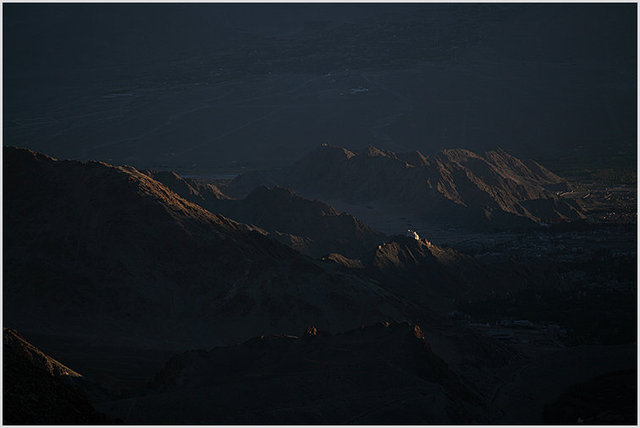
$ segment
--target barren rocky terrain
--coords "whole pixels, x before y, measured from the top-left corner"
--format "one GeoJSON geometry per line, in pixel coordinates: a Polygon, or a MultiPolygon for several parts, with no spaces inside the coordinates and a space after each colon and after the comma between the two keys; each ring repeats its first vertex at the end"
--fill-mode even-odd
{"type": "Polygon", "coordinates": [[[391,4],[59,4],[3,4],[3,424],[11,424],[591,424],[637,424],[637,4],[391,4]]]}

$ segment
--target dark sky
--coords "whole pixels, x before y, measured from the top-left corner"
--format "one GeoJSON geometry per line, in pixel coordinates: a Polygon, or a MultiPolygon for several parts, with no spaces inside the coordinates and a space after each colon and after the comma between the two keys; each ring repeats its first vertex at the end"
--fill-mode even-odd
{"type": "Polygon", "coordinates": [[[4,144],[26,146],[61,157],[109,160],[116,163],[177,168],[209,168],[242,164],[265,167],[291,162],[323,141],[357,149],[371,145],[398,151],[419,150],[428,153],[447,147],[464,147],[481,152],[499,146],[520,156],[539,158],[565,157],[579,162],[636,160],[637,4],[60,4],[3,4],[3,60],[4,144]]]}

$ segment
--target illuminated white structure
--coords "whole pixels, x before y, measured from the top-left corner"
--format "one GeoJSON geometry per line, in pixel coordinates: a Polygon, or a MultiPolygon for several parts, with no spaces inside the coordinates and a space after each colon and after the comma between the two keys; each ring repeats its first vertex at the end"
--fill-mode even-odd
{"type": "Polygon", "coordinates": [[[420,236],[414,231],[410,229],[408,229],[405,236],[412,237],[416,240],[420,240],[420,236]]]}

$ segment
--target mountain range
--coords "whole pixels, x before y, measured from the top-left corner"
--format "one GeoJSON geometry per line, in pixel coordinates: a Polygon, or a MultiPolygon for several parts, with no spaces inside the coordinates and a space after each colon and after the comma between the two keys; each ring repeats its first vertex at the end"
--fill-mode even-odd
{"type": "Polygon", "coordinates": [[[219,213],[240,222],[253,225],[270,232],[273,238],[290,246],[300,252],[315,257],[320,257],[333,251],[342,253],[352,258],[359,258],[364,251],[373,247],[383,240],[384,235],[374,230],[346,212],[339,213],[332,207],[318,200],[309,200],[286,188],[258,186],[243,198],[232,198],[226,195],[216,185],[189,178],[183,178],[174,172],[144,170],[143,172],[172,190],[180,196],[212,212],[219,213]]]}
{"type": "MultiPolygon", "coordinates": [[[[467,370],[470,360],[460,365],[440,343],[436,352],[420,326],[406,322],[380,322],[332,335],[311,325],[300,335],[261,335],[235,345],[177,352],[140,386],[117,393],[107,391],[99,385],[41,351],[13,329],[4,329],[4,424],[185,424],[232,424],[297,423],[304,421],[320,424],[421,423],[459,424],[485,420],[488,402],[485,389],[473,385],[459,372],[467,370]]],[[[473,363],[474,370],[482,370],[485,364],[502,368],[520,358],[503,346],[468,336],[468,332],[456,337],[453,343],[475,353],[475,359],[482,360],[481,366],[473,363]]]]}
{"type": "Polygon", "coordinates": [[[478,297],[490,293],[512,291],[540,282],[556,284],[558,278],[548,277],[541,281],[538,273],[524,272],[525,268],[509,261],[505,269],[494,264],[490,267],[481,265],[474,258],[451,249],[438,246],[419,236],[402,234],[386,235],[375,230],[347,212],[340,213],[331,206],[319,200],[309,200],[286,188],[258,186],[242,199],[228,196],[213,184],[189,178],[184,178],[171,171],[144,171],[144,173],[164,184],[179,195],[204,207],[212,212],[219,213],[265,231],[270,236],[302,253],[342,267],[346,271],[379,283],[391,293],[398,294],[431,309],[447,307],[446,300],[455,296],[478,297]]]}
{"type": "MultiPolygon", "coordinates": [[[[95,162],[60,160],[26,149],[4,146],[4,323],[37,340],[40,350],[12,330],[5,330],[5,369],[11,409],[27,409],[5,415],[5,421],[34,421],[34,413],[52,415],[46,422],[68,421],[57,417],[78,408],[78,422],[107,421],[86,402],[87,397],[100,412],[128,423],[356,423],[474,423],[500,418],[492,400],[505,382],[503,375],[525,366],[519,350],[454,318],[459,305],[501,295],[507,303],[518,290],[528,289],[536,299],[539,291],[564,287],[563,275],[552,266],[543,269],[508,258],[488,262],[434,243],[417,233],[382,234],[348,212],[341,212],[322,200],[304,197],[310,187],[331,189],[340,174],[362,174],[362,182],[338,187],[352,203],[392,204],[428,208],[421,198],[432,198],[470,218],[486,207],[529,223],[541,221],[505,211],[549,199],[555,207],[565,202],[554,193],[568,188],[566,182],[533,162],[519,161],[500,151],[479,156],[459,151],[446,151],[446,158],[402,155],[370,149],[365,155],[325,145],[316,154],[306,158],[287,170],[290,181],[308,185],[294,191],[268,181],[244,193],[239,190],[259,175],[255,173],[238,177],[227,185],[182,177],[173,172],[144,170],[95,162]],[[390,191],[376,174],[397,174],[397,180],[429,173],[436,164],[441,179],[431,193],[390,191]],[[356,194],[368,179],[381,186],[376,193],[356,194]],[[474,199],[469,183],[496,199],[474,199]],[[42,385],[51,400],[34,395],[32,385],[42,385]],[[320,166],[343,165],[328,174],[320,166]],[[454,171],[446,188],[445,171],[454,171]],[[31,399],[27,408],[15,403],[31,399]],[[41,410],[47,402],[56,409],[41,410]]],[[[284,177],[287,171],[263,173],[262,178],[284,177]]],[[[484,215],[485,225],[497,221],[484,215]]]]}
{"type": "Polygon", "coordinates": [[[463,383],[455,372],[431,348],[419,326],[406,323],[380,323],[334,335],[328,334],[311,326],[304,335],[261,336],[235,346],[185,352],[172,357],[157,374],[147,390],[135,396],[103,404],[102,409],[123,418],[130,416],[124,423],[219,424],[295,424],[304,421],[311,424],[351,424],[390,423],[413,424],[426,422],[439,424],[469,423],[485,403],[478,394],[463,383]],[[137,409],[134,414],[128,413],[133,403],[137,409]]]}
{"type": "MultiPolygon", "coordinates": [[[[428,318],[430,311],[450,311],[449,298],[512,291],[532,283],[554,284],[554,277],[541,277],[513,263],[497,272],[470,257],[417,237],[385,236],[346,213],[341,213],[319,201],[307,200],[286,189],[259,187],[242,199],[233,199],[211,184],[203,184],[168,173],[139,172],[133,167],[112,166],[101,162],[62,161],[28,150],[4,147],[5,207],[5,261],[5,318],[21,330],[90,338],[101,343],[143,343],[168,349],[229,344],[261,334],[297,333],[310,324],[332,333],[378,321],[428,318]],[[252,224],[245,224],[221,215],[219,211],[252,224]],[[512,281],[523,276],[525,281],[512,281]]],[[[320,152],[330,155],[348,151],[323,147],[320,152]]],[[[398,160],[386,154],[381,160],[398,160]]],[[[546,186],[563,186],[558,180],[546,186]]]]}
{"type": "Polygon", "coordinates": [[[5,205],[4,264],[5,320],[20,329],[89,337],[102,343],[143,343],[171,347],[233,343],[256,335],[297,331],[312,323],[327,331],[336,331],[386,319],[404,319],[408,304],[373,281],[343,271],[337,267],[302,255],[259,230],[206,210],[182,198],[160,183],[130,167],[116,167],[98,162],[61,161],[27,150],[4,148],[5,205]]]}
{"type": "Polygon", "coordinates": [[[445,150],[428,157],[418,151],[407,153],[396,153],[371,147],[358,153],[339,147],[324,144],[291,166],[277,170],[262,172],[248,172],[237,177],[223,190],[226,194],[237,197],[244,195],[259,185],[277,185],[290,188],[303,196],[360,205],[374,202],[388,205],[404,207],[408,212],[415,212],[426,223],[476,228],[525,226],[543,222],[553,222],[583,218],[582,209],[574,202],[560,198],[557,193],[569,190],[570,186],[566,181],[532,160],[521,160],[500,149],[480,155],[464,149],[445,150]]]}

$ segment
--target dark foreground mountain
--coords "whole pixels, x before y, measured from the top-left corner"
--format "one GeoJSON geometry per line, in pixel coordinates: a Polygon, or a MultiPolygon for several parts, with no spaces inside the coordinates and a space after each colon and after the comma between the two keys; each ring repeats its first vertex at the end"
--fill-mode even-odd
{"type": "Polygon", "coordinates": [[[572,386],[563,394],[545,407],[544,414],[545,423],[561,425],[585,424],[596,425],[637,425],[637,370],[624,370],[607,373],[593,378],[587,381],[572,386]]]}
{"type": "Polygon", "coordinates": [[[397,324],[385,323],[354,330],[338,335],[330,335],[311,327],[303,337],[284,336],[255,338],[237,346],[187,352],[173,357],[155,377],[152,388],[140,396],[106,404],[104,410],[127,418],[124,423],[237,424],[423,424],[471,423],[483,400],[464,384],[442,359],[433,352],[418,326],[405,323],[397,324]],[[127,414],[134,401],[136,412],[127,414]]]}
{"type": "Polygon", "coordinates": [[[260,334],[298,332],[311,323],[327,331],[339,331],[382,319],[404,319],[408,305],[377,284],[321,262],[312,260],[252,228],[208,211],[180,197],[160,183],[130,167],[116,167],[97,162],[60,161],[28,150],[4,148],[4,274],[4,295],[5,321],[23,330],[80,337],[86,342],[152,345],[176,349],[236,342],[260,334]]]}
{"type": "Polygon", "coordinates": [[[83,425],[94,424],[104,425],[114,422],[95,410],[83,392],[65,379],[82,377],[78,373],[58,362],[29,343],[14,330],[4,328],[3,333],[4,338],[3,353],[3,424],[53,425],[58,424],[79,424],[83,425]]]}
{"type": "Polygon", "coordinates": [[[146,174],[165,185],[183,198],[195,203],[214,213],[218,213],[243,223],[255,225],[270,232],[272,237],[307,255],[318,257],[331,252],[339,252],[353,258],[359,258],[368,248],[372,248],[384,239],[384,235],[374,230],[348,213],[340,213],[332,207],[320,201],[306,199],[285,188],[259,186],[251,191],[246,197],[238,199],[230,198],[220,191],[215,185],[188,178],[182,178],[173,172],[163,171],[142,171],[146,174]]]}
{"type": "Polygon", "coordinates": [[[278,185],[290,188],[304,196],[355,204],[377,203],[404,207],[408,210],[419,213],[421,220],[435,224],[474,227],[496,226],[501,227],[523,226],[536,223],[582,218],[581,208],[573,202],[562,199],[555,194],[569,189],[568,183],[533,160],[521,160],[500,149],[480,155],[464,149],[445,150],[432,156],[425,156],[419,152],[397,154],[371,147],[357,154],[344,148],[323,145],[287,169],[268,172],[252,172],[241,175],[230,183],[225,192],[233,196],[246,194],[258,185],[278,185]]]}

